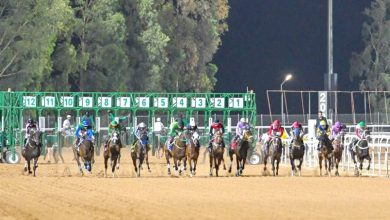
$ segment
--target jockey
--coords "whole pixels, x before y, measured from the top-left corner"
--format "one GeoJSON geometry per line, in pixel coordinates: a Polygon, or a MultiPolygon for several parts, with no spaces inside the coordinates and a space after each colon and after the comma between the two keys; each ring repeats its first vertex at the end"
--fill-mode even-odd
{"type": "MultiPolygon", "coordinates": [[[[326,134],[325,138],[325,142],[333,151],[333,147],[329,139],[330,131],[329,125],[327,124],[327,120],[323,119],[320,119],[319,122],[319,124],[316,129],[316,132],[318,140],[319,140],[321,134],[324,133],[326,134]]],[[[319,141],[317,148],[317,150],[320,150],[320,143],[319,141]]]]}
{"type": "Polygon", "coordinates": [[[27,139],[28,138],[29,138],[30,129],[34,128],[38,130],[39,132],[39,128],[35,121],[31,118],[29,118],[26,125],[26,132],[24,142],[24,147],[23,145],[24,149],[26,147],[27,139]]]}
{"type": "Polygon", "coordinates": [[[89,112],[87,112],[82,116],[81,121],[85,122],[83,121],[86,121],[88,124],[88,129],[92,129],[92,125],[93,127],[94,125],[93,121],[89,115],[89,112]]]}
{"type": "MultiPolygon", "coordinates": [[[[217,132],[221,132],[222,134],[223,135],[225,131],[223,124],[218,120],[220,119],[216,119],[211,125],[209,131],[210,140],[208,148],[208,149],[210,153],[212,148],[212,143],[214,140],[214,134],[217,132]]],[[[225,145],[223,139],[222,140],[222,147],[225,148],[225,145]]]]}
{"type": "Polygon", "coordinates": [[[171,122],[169,135],[170,137],[168,146],[168,150],[172,152],[173,146],[174,137],[179,133],[177,132],[182,132],[183,130],[183,128],[179,125],[179,121],[181,121],[181,118],[177,118],[172,124],[171,122]]]}
{"type": "Polygon", "coordinates": [[[365,131],[368,130],[366,126],[366,125],[365,121],[361,121],[356,125],[355,130],[356,137],[355,137],[353,142],[350,145],[350,149],[352,150],[353,148],[358,142],[359,141],[363,138],[362,136],[365,131]]]}
{"type": "Polygon", "coordinates": [[[243,132],[245,129],[249,129],[250,127],[250,125],[246,122],[244,118],[241,118],[239,122],[237,123],[236,128],[236,135],[234,139],[233,138],[233,142],[237,141],[238,140],[240,141],[243,137],[243,132]]]}
{"type": "MultiPolygon", "coordinates": [[[[112,133],[116,131],[116,132],[120,133],[121,129],[122,130],[120,125],[119,125],[117,121],[113,120],[110,124],[108,128],[108,133],[109,137],[106,142],[104,146],[104,150],[107,150],[108,144],[109,143],[112,136],[112,133]]],[[[122,148],[122,144],[119,145],[121,145],[120,147],[122,148]]],[[[119,140],[120,142],[120,139],[119,140]]]]}
{"type": "Polygon", "coordinates": [[[148,137],[147,134],[149,133],[149,129],[145,123],[143,122],[142,122],[138,124],[134,132],[134,134],[136,138],[133,143],[134,146],[135,144],[139,139],[140,141],[142,137],[146,132],[146,141],[148,141],[148,137]]]}
{"type": "Polygon", "coordinates": [[[281,137],[285,136],[285,131],[283,127],[281,125],[279,121],[280,120],[275,120],[270,126],[268,132],[268,139],[265,144],[267,147],[268,150],[270,142],[272,139],[272,138],[276,136],[281,138],[281,137]]]}
{"type": "Polygon", "coordinates": [[[79,125],[76,130],[75,135],[77,138],[76,144],[77,150],[81,142],[80,139],[82,135],[86,132],[86,140],[93,142],[94,133],[93,132],[89,127],[90,127],[90,123],[89,125],[88,121],[83,121],[82,124],[79,125]]]}
{"type": "Polygon", "coordinates": [[[338,121],[332,126],[331,131],[330,139],[332,143],[335,138],[336,140],[337,135],[339,135],[344,128],[345,130],[345,126],[340,122],[338,121]]]}
{"type": "MultiPolygon", "coordinates": [[[[198,133],[198,128],[194,121],[191,121],[187,126],[187,130],[192,134],[198,133]]],[[[200,144],[198,140],[196,143],[195,142],[197,148],[200,148],[200,144]]]]}
{"type": "MultiPolygon", "coordinates": [[[[291,137],[295,137],[294,136],[294,131],[295,129],[299,129],[300,133],[299,134],[300,136],[304,134],[303,128],[301,124],[299,122],[295,121],[291,126],[290,131],[291,137]]],[[[290,147],[290,151],[292,146],[292,145],[294,141],[294,139],[292,138],[290,144],[289,149],[290,147]]]]}

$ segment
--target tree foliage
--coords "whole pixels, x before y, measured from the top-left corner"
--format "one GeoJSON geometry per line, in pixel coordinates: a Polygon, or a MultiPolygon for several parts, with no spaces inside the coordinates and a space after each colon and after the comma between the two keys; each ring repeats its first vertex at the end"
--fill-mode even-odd
{"type": "Polygon", "coordinates": [[[216,82],[215,75],[218,69],[212,62],[213,57],[221,43],[221,36],[228,30],[226,21],[229,11],[228,0],[49,0],[2,0],[0,4],[0,87],[12,87],[16,90],[71,91],[188,91],[204,92],[212,90],[216,82]]]}
{"type": "MultiPolygon", "coordinates": [[[[366,9],[364,13],[367,17],[367,21],[363,25],[362,34],[364,45],[364,49],[359,53],[353,53],[350,63],[351,62],[350,76],[353,78],[358,78],[361,82],[360,87],[362,90],[381,91],[390,90],[390,0],[375,0],[371,5],[371,7],[366,9]]],[[[375,109],[379,111],[384,109],[384,102],[383,97],[373,97],[374,102],[372,104],[375,109]]]]}

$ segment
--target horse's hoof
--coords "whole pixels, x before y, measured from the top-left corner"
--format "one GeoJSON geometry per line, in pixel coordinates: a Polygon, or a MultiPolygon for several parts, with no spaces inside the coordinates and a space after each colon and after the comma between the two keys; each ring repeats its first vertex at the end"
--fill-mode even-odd
{"type": "Polygon", "coordinates": [[[151,169],[148,169],[148,172],[151,172],[151,169]]]}
{"type": "Polygon", "coordinates": [[[210,172],[209,175],[210,177],[214,175],[210,172]]]}
{"type": "Polygon", "coordinates": [[[25,166],[24,171],[25,172],[27,172],[27,168],[25,166]]]}
{"type": "Polygon", "coordinates": [[[32,171],[27,172],[30,174],[32,174],[32,171]]]}

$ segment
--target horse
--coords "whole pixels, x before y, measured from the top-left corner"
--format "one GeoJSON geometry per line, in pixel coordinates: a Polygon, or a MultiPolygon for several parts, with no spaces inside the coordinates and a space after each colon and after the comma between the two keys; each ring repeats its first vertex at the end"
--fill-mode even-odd
{"type": "Polygon", "coordinates": [[[134,146],[131,150],[131,157],[133,162],[135,173],[136,171],[137,177],[140,177],[140,173],[142,168],[142,165],[145,159],[148,169],[148,171],[151,172],[150,165],[149,167],[148,154],[149,151],[148,146],[148,136],[147,132],[143,132],[140,136],[139,140],[137,140],[134,146]],[[137,163],[138,161],[138,165],[137,163]]]}
{"type": "Polygon", "coordinates": [[[179,132],[178,136],[173,140],[173,147],[172,151],[168,151],[169,142],[169,138],[166,142],[164,148],[165,157],[167,162],[167,165],[168,175],[171,175],[170,164],[170,158],[173,158],[175,170],[179,172],[179,175],[181,175],[183,170],[180,168],[179,170],[181,160],[184,164],[184,170],[186,170],[186,158],[187,160],[186,153],[186,147],[187,149],[186,140],[186,136],[183,132],[179,132]]]}
{"type": "Polygon", "coordinates": [[[249,128],[243,130],[243,137],[241,141],[241,145],[239,149],[233,145],[232,146],[229,150],[230,163],[228,172],[231,173],[232,169],[233,157],[234,153],[236,156],[237,167],[236,176],[240,176],[242,173],[245,167],[245,163],[247,158],[247,155],[250,144],[252,144],[253,140],[253,136],[251,131],[249,128]]]}
{"type": "Polygon", "coordinates": [[[31,170],[30,161],[33,160],[33,175],[35,178],[36,174],[36,171],[38,159],[41,154],[41,145],[40,138],[41,132],[36,128],[31,128],[29,131],[29,135],[26,142],[24,149],[22,151],[22,155],[25,159],[25,165],[24,172],[28,172],[30,174],[32,173],[31,170]]]}
{"type": "Polygon", "coordinates": [[[92,171],[92,164],[94,161],[94,152],[93,141],[87,139],[87,132],[84,132],[80,138],[78,146],[73,147],[74,156],[76,159],[77,164],[81,175],[85,175],[84,174],[81,167],[80,158],[81,158],[84,164],[84,167],[91,175],[92,171]]]}
{"type": "Polygon", "coordinates": [[[329,140],[327,135],[326,132],[321,132],[320,136],[319,137],[319,150],[318,155],[320,171],[320,176],[322,176],[322,161],[324,160],[325,167],[325,171],[326,171],[325,175],[331,175],[331,168],[332,154],[331,143],[329,143],[329,140]]]}
{"type": "Polygon", "coordinates": [[[215,168],[216,172],[216,176],[218,177],[219,166],[221,165],[221,162],[223,162],[224,168],[225,171],[226,169],[223,157],[225,150],[223,143],[223,139],[222,132],[219,131],[215,133],[213,139],[211,153],[209,154],[210,162],[210,171],[209,175],[212,176],[213,174],[213,167],[215,168]]]}
{"type": "MultiPolygon", "coordinates": [[[[115,131],[113,133],[112,131],[111,139],[110,139],[108,144],[107,149],[105,149],[103,154],[105,167],[105,171],[104,176],[107,177],[107,166],[108,160],[110,157],[110,165],[112,169],[112,177],[115,177],[115,172],[116,166],[120,156],[122,143],[121,145],[120,135],[119,132],[115,131]]],[[[118,167],[119,169],[119,165],[118,163],[118,167]]]]}
{"type": "Polygon", "coordinates": [[[262,148],[263,154],[263,161],[264,165],[263,172],[264,174],[267,170],[267,166],[266,168],[268,158],[271,157],[271,162],[272,166],[273,176],[278,176],[279,164],[281,160],[281,156],[283,151],[283,148],[280,136],[278,134],[273,136],[272,136],[270,141],[269,144],[265,143],[262,148]],[[276,169],[275,166],[275,161],[276,163],[276,169]]]}
{"type": "Polygon", "coordinates": [[[335,138],[332,143],[334,149],[333,154],[333,160],[332,167],[334,164],[336,169],[335,174],[337,176],[339,176],[339,172],[338,169],[340,161],[341,161],[344,148],[343,146],[344,138],[344,131],[341,131],[335,138]]]}
{"type": "Polygon", "coordinates": [[[199,147],[197,147],[199,144],[199,134],[196,132],[188,132],[187,135],[187,147],[186,154],[187,158],[190,168],[190,175],[191,177],[196,174],[196,170],[197,162],[199,155],[199,147]]]}
{"type": "Polygon", "coordinates": [[[300,133],[301,133],[301,130],[299,128],[295,128],[293,131],[293,140],[290,152],[290,161],[292,169],[292,171],[291,175],[293,176],[298,172],[298,175],[301,176],[301,168],[305,151],[305,147],[303,141],[303,139],[300,133]],[[299,164],[297,167],[295,164],[295,160],[299,160],[299,164]]]}
{"type": "Polygon", "coordinates": [[[355,175],[360,175],[361,177],[362,173],[363,163],[364,159],[368,160],[368,165],[366,169],[370,171],[371,158],[369,149],[368,142],[370,139],[370,134],[369,130],[367,130],[362,133],[362,139],[357,142],[350,150],[351,155],[354,162],[355,168],[355,175]],[[359,171],[357,166],[356,157],[360,164],[359,167],[359,171]],[[354,150],[353,148],[355,148],[355,152],[354,150]]]}

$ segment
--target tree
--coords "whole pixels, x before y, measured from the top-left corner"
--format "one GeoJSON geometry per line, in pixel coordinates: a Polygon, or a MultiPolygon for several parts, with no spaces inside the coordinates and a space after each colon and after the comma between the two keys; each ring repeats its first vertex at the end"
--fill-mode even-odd
{"type": "Polygon", "coordinates": [[[67,30],[67,23],[72,16],[72,12],[65,0],[54,0],[50,1],[40,0],[5,0],[0,2],[0,77],[6,77],[1,81],[1,85],[6,85],[15,89],[41,89],[42,84],[48,77],[52,69],[51,55],[54,49],[57,34],[67,30]]]}
{"type": "MultiPolygon", "coordinates": [[[[361,81],[360,87],[362,90],[381,91],[390,90],[390,0],[377,0],[371,3],[371,7],[366,9],[364,13],[367,17],[367,22],[363,23],[362,35],[365,46],[363,50],[359,53],[353,53],[351,60],[350,76],[353,78],[359,78],[361,81]]],[[[383,97],[377,96],[373,98],[372,106],[376,111],[384,110],[383,97]]]]}

